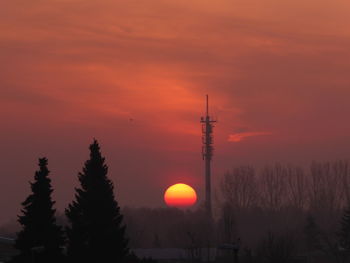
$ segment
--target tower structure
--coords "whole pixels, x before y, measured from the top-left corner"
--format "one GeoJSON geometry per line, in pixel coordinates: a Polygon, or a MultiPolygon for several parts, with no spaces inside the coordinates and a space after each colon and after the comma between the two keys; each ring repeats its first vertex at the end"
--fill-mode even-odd
{"type": "Polygon", "coordinates": [[[209,98],[206,94],[206,117],[201,117],[202,129],[202,144],[203,142],[202,151],[202,155],[205,162],[205,206],[207,214],[211,219],[212,215],[212,211],[211,190],[211,162],[213,155],[213,133],[214,123],[218,121],[211,119],[209,112],[209,98]]]}

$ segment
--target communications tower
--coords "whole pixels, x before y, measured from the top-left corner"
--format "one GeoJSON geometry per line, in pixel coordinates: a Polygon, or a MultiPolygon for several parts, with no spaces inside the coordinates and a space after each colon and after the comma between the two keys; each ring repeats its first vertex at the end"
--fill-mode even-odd
{"type": "Polygon", "coordinates": [[[214,123],[218,121],[212,119],[209,115],[209,99],[207,94],[206,96],[206,117],[201,117],[202,129],[202,144],[203,142],[202,151],[202,155],[205,162],[205,206],[207,214],[211,219],[212,215],[212,211],[211,190],[211,162],[213,155],[213,133],[214,123]]]}

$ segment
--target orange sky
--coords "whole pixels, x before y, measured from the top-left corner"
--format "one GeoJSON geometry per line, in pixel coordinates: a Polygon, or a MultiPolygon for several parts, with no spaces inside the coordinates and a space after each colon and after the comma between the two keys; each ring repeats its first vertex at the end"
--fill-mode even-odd
{"type": "Polygon", "coordinates": [[[343,0],[220,0],[216,1],[200,0],[0,0],[0,87],[1,155],[0,162],[2,181],[0,188],[2,195],[0,206],[6,212],[0,216],[0,222],[16,215],[19,203],[28,193],[28,180],[32,179],[38,157],[45,155],[49,158],[58,206],[61,210],[72,198],[77,174],[88,154],[87,147],[94,136],[99,140],[110,167],[111,176],[117,185],[118,196],[122,205],[153,206],[163,205],[162,196],[164,189],[172,183],[183,182],[195,186],[201,201],[202,173],[200,127],[199,120],[204,108],[205,94],[210,94],[212,115],[220,120],[216,128],[214,168],[216,178],[236,164],[262,164],[278,161],[304,164],[311,160],[349,159],[350,151],[350,83],[349,79],[350,65],[350,2],[343,0]]]}

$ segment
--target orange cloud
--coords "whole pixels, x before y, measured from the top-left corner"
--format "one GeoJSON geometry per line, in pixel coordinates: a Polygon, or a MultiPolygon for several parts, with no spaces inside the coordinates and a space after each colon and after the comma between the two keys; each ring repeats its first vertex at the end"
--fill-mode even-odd
{"type": "Polygon", "coordinates": [[[248,137],[259,136],[266,135],[270,135],[273,133],[269,132],[244,132],[242,133],[230,134],[228,140],[230,142],[239,142],[248,137]]]}

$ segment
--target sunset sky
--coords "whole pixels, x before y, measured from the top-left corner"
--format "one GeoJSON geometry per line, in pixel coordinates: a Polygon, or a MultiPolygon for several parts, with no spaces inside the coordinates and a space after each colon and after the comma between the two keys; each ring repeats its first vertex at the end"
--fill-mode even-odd
{"type": "Polygon", "coordinates": [[[218,119],[215,131],[214,181],[218,182],[223,173],[235,165],[245,164],[260,165],[277,161],[304,165],[313,160],[348,159],[350,153],[350,1],[344,0],[100,0],[0,0],[0,144],[1,206],[0,223],[16,217],[21,203],[29,192],[28,180],[32,180],[39,157],[48,156],[58,210],[62,210],[72,199],[77,176],[88,156],[88,147],[94,137],[98,139],[110,169],[110,175],[116,186],[117,198],[122,206],[163,206],[163,192],[169,185],[180,182],[190,184],[197,190],[199,200],[203,200],[203,162],[201,158],[201,127],[199,122],[205,108],[205,94],[209,94],[212,116],[218,119]]]}

